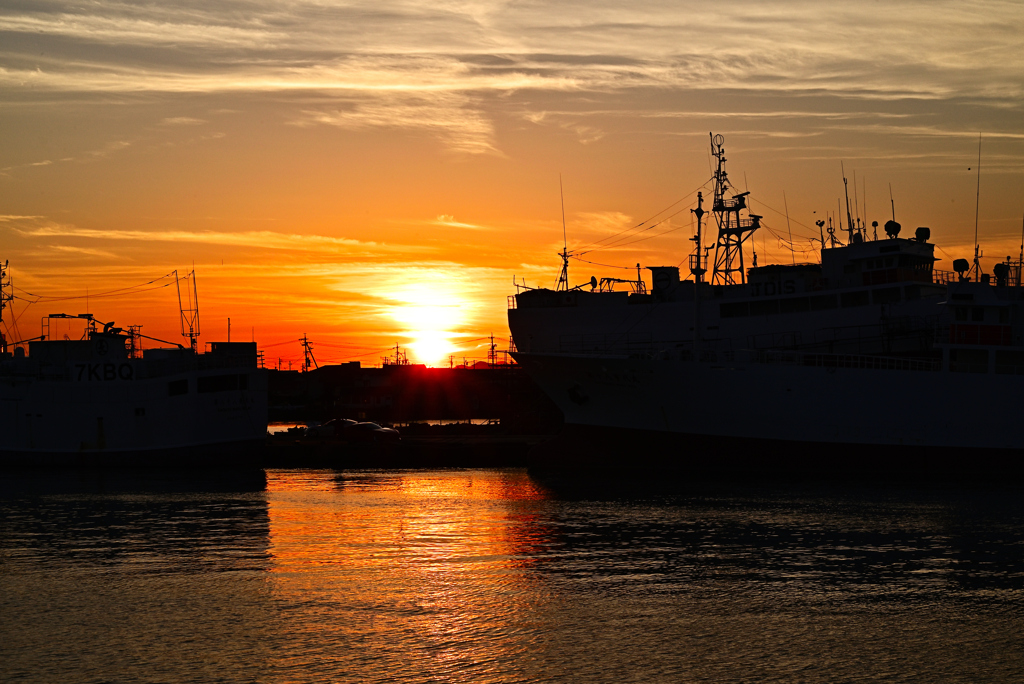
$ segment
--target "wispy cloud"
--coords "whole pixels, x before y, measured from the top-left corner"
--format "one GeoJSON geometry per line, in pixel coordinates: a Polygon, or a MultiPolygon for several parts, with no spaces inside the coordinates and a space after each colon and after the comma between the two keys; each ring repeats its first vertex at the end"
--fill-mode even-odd
{"type": "Polygon", "coordinates": [[[430,92],[415,94],[395,92],[379,94],[331,111],[307,111],[293,123],[300,125],[321,124],[353,129],[373,127],[417,129],[424,129],[445,140],[451,149],[471,154],[496,154],[493,125],[483,112],[471,106],[469,98],[458,93],[442,92],[430,92]]]}
{"type": "MultiPolygon", "coordinates": [[[[298,120],[353,128],[389,126],[433,131],[457,151],[474,154],[495,152],[493,121],[502,104],[487,98],[519,92],[629,93],[652,89],[679,92],[709,90],[787,94],[829,93],[859,101],[966,99],[1016,107],[1024,94],[1024,18],[1017,3],[997,0],[968,2],[847,3],[840,8],[792,0],[770,4],[739,0],[726,12],[705,2],[662,3],[576,2],[462,2],[439,5],[393,1],[339,5],[297,0],[284,7],[268,0],[252,0],[243,13],[222,4],[167,7],[98,0],[85,10],[67,0],[54,0],[42,10],[0,10],[0,30],[8,36],[0,85],[10,91],[215,93],[323,91],[339,98],[339,106],[305,111],[298,120]]],[[[582,143],[597,141],[606,133],[600,125],[580,122],[581,112],[575,118],[534,116],[534,123],[552,122],[574,132],[582,143]]],[[[834,118],[857,114],[786,112],[711,112],[717,116],[834,118]]],[[[653,116],[687,116],[648,99],[648,106],[638,108],[653,116]]],[[[184,115],[164,120],[167,125],[200,122],[184,115]]]]}
{"type": "MultiPolygon", "coordinates": [[[[22,226],[9,226],[8,230],[22,238],[33,239],[72,238],[113,242],[192,243],[318,254],[353,255],[369,256],[392,253],[411,254],[429,252],[436,248],[425,246],[386,244],[332,236],[289,233],[270,231],[242,231],[236,232],[212,231],[91,229],[53,223],[43,217],[9,217],[8,224],[24,218],[22,226]]],[[[68,250],[72,247],[57,247],[68,250]]]]}
{"type": "Polygon", "coordinates": [[[197,118],[184,116],[180,116],[178,117],[172,117],[164,118],[160,123],[164,125],[175,126],[186,126],[203,124],[205,121],[197,118]]]}
{"type": "Polygon", "coordinates": [[[453,215],[442,214],[437,216],[435,220],[431,222],[433,225],[454,228],[478,231],[488,231],[495,230],[491,227],[457,221],[453,215]]]}
{"type": "Polygon", "coordinates": [[[109,259],[124,259],[125,257],[110,251],[102,250],[91,248],[67,245],[48,245],[45,252],[36,255],[54,256],[53,252],[72,258],[83,256],[88,256],[109,259]]]}

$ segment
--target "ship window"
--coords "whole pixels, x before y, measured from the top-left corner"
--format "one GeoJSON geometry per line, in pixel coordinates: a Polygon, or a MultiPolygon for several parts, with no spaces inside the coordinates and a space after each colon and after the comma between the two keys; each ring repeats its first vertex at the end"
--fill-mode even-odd
{"type": "Polygon", "coordinates": [[[809,299],[810,307],[812,311],[831,309],[837,308],[837,300],[836,295],[832,294],[822,295],[811,296],[809,299]]]}
{"type": "Polygon", "coordinates": [[[224,375],[208,376],[198,378],[197,389],[198,393],[207,393],[236,390],[241,389],[247,389],[247,384],[248,376],[244,374],[239,375],[233,374],[224,375]]]}
{"type": "Polygon", "coordinates": [[[750,315],[764,315],[777,314],[779,311],[778,299],[770,299],[768,300],[755,300],[750,302],[750,315]]]}
{"type": "Polygon", "coordinates": [[[877,289],[872,292],[872,299],[874,304],[886,304],[900,301],[900,287],[893,287],[891,288],[885,288],[877,289]]]}
{"type": "Polygon", "coordinates": [[[720,316],[723,318],[748,316],[748,302],[732,302],[730,303],[722,303],[720,306],[720,316]]]}
{"type": "Polygon", "coordinates": [[[188,379],[180,379],[168,383],[168,396],[174,396],[188,393],[188,379]]]}
{"type": "Polygon", "coordinates": [[[975,349],[950,349],[950,372],[986,373],[988,369],[988,351],[975,349]]]}
{"type": "Polygon", "coordinates": [[[804,312],[809,310],[809,301],[807,297],[798,297],[794,298],[787,298],[779,300],[779,309],[780,313],[785,313],[804,312]]]}
{"type": "Polygon", "coordinates": [[[1006,324],[1010,322],[1010,312],[1009,308],[1003,307],[999,309],[999,323],[1006,324]]]}
{"type": "Polygon", "coordinates": [[[841,304],[843,308],[862,306],[869,304],[869,293],[865,290],[841,293],[841,304]]]}
{"type": "Polygon", "coordinates": [[[971,312],[971,321],[984,321],[984,307],[972,307],[971,312]]]}
{"type": "Polygon", "coordinates": [[[1009,351],[997,350],[995,353],[995,372],[998,374],[1013,374],[1020,375],[1024,374],[1024,352],[1018,351],[1009,351]]]}

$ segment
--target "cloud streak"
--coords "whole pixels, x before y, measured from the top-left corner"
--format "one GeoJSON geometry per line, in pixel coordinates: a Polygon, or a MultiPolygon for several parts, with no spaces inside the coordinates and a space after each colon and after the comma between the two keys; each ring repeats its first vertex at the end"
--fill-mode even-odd
{"type": "MultiPolygon", "coordinates": [[[[459,153],[495,153],[492,97],[521,92],[623,93],[640,89],[749,91],[763,93],[831,93],[858,100],[975,98],[1016,107],[1024,94],[1024,14],[1014,2],[909,2],[883,6],[867,2],[850,2],[840,7],[794,0],[768,4],[744,0],[732,4],[728,13],[709,3],[529,2],[521,3],[464,1],[437,6],[397,1],[339,6],[315,1],[274,2],[254,0],[241,12],[233,2],[132,6],[106,0],[90,3],[87,11],[67,0],[50,0],[35,11],[14,7],[0,13],[0,38],[7,44],[0,86],[15,93],[66,92],[252,93],[318,91],[338,97],[342,107],[303,111],[294,121],[352,128],[391,127],[429,130],[459,153]]],[[[587,144],[606,135],[601,127],[553,118],[587,144]]],[[[164,124],[199,123],[189,117],[171,117],[164,124]]],[[[654,106],[651,116],[675,116],[654,106]]]]}
{"type": "MultiPolygon", "coordinates": [[[[21,237],[30,239],[73,238],[119,242],[194,243],[263,249],[281,251],[322,253],[326,250],[335,253],[370,255],[377,253],[400,252],[430,252],[433,248],[424,246],[390,245],[353,239],[316,235],[289,234],[270,231],[248,231],[236,232],[196,231],[102,230],[59,225],[48,225],[36,227],[10,227],[11,231],[21,237]]],[[[36,217],[9,217],[13,219],[30,218],[36,217]]]]}

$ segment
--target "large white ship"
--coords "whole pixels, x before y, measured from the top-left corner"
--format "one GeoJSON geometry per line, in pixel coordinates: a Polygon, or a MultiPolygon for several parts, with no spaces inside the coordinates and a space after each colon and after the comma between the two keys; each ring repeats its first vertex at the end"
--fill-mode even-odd
{"type": "Polygon", "coordinates": [[[1017,468],[1024,442],[1018,419],[1024,380],[1024,311],[1019,260],[997,264],[991,277],[962,259],[954,262],[955,273],[937,270],[928,228],[918,228],[913,239],[902,238],[895,219],[885,224],[886,238],[872,239],[864,225],[849,218],[843,245],[831,229],[820,252],[820,263],[743,267],[743,246],[762,218],[747,211],[747,193],[730,194],[721,135],[713,138],[712,150],[718,161],[712,210],[718,232],[710,281],[701,239],[704,200],[698,193],[696,247],[689,260],[691,279],[681,281],[678,267],[650,267],[652,288],[638,276],[635,282],[609,279],[571,288],[567,276],[568,252],[563,252],[563,272],[556,289],[525,289],[510,297],[508,319],[516,349],[514,357],[562,410],[570,437],[554,451],[575,443],[584,462],[604,454],[621,462],[624,447],[646,437],[669,449],[661,460],[724,466],[835,464],[911,464],[916,468],[972,467],[979,457],[997,469],[1017,468]],[[626,282],[631,291],[614,291],[614,284],[626,282]]]}
{"type": "Polygon", "coordinates": [[[57,314],[43,318],[44,331],[57,319],[77,319],[85,324],[80,339],[51,339],[49,335],[8,349],[6,342],[0,350],[0,463],[17,465],[106,464],[137,466],[199,464],[257,463],[267,432],[267,372],[258,367],[256,343],[212,342],[208,353],[196,353],[195,345],[136,350],[132,334],[110,324],[99,324],[92,314],[69,315],[57,314]]]}

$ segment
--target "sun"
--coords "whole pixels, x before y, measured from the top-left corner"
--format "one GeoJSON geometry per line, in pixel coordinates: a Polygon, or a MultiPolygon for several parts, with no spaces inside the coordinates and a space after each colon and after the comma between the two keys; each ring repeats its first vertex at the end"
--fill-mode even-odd
{"type": "Polygon", "coordinates": [[[429,366],[445,366],[449,356],[454,350],[451,340],[452,334],[447,332],[435,331],[415,331],[413,341],[408,345],[412,352],[413,359],[429,366]]]}
{"type": "Polygon", "coordinates": [[[390,297],[394,303],[388,313],[390,317],[407,327],[403,334],[411,340],[408,344],[412,361],[432,366],[445,365],[449,355],[455,351],[453,339],[458,335],[457,331],[463,324],[465,310],[456,293],[445,289],[425,287],[415,290],[408,290],[392,293],[390,297]]]}

